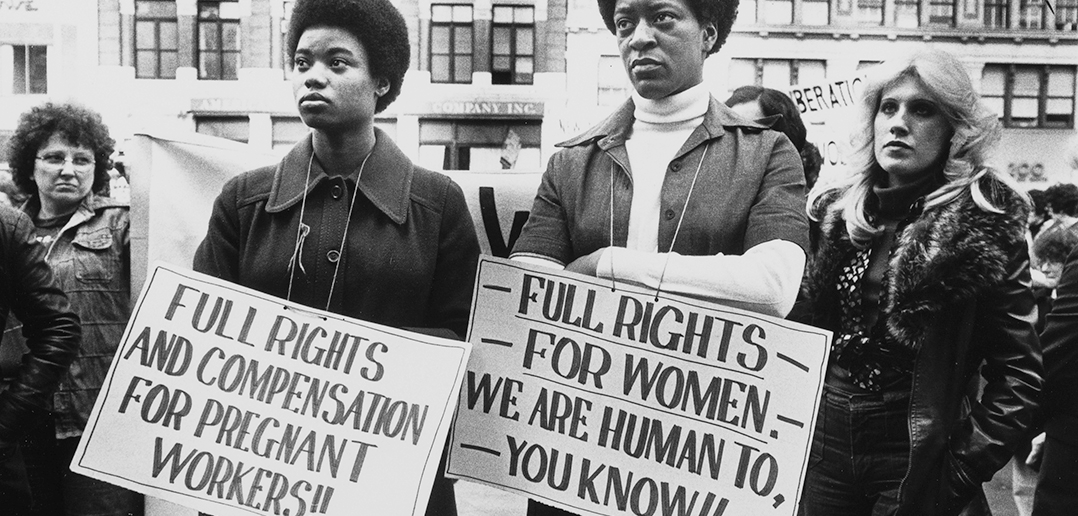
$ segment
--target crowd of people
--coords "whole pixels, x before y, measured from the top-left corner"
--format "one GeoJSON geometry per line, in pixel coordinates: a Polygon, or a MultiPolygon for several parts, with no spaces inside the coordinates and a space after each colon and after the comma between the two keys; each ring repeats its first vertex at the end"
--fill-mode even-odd
{"type": "MultiPolygon", "coordinates": [[[[615,38],[634,92],[608,119],[564,142],[550,160],[511,259],[797,320],[834,333],[799,509],[802,516],[990,514],[982,486],[1014,457],[1015,499],[1026,515],[1067,514],[1078,500],[1078,356],[1078,186],[1063,184],[1027,194],[987,160],[1002,131],[996,115],[983,105],[964,67],[954,56],[930,49],[888,60],[868,74],[849,125],[852,149],[835,181],[817,182],[821,161],[795,106],[783,92],[755,86],[738,87],[724,103],[713,97],[704,81],[704,62],[723,47],[737,13],[737,0],[599,0],[599,14],[615,38]]],[[[311,132],[276,164],[242,173],[226,183],[213,205],[206,234],[194,255],[195,270],[297,303],[381,324],[452,338],[464,337],[480,250],[462,189],[445,175],[416,166],[373,121],[400,93],[411,55],[407,23],[390,0],[298,0],[289,22],[287,45],[296,108],[311,132]]],[[[12,180],[20,201],[0,206],[0,315],[7,327],[0,350],[0,507],[10,515],[139,515],[143,510],[142,495],[71,472],[69,465],[131,311],[128,201],[107,195],[115,143],[98,113],[79,104],[49,102],[25,112],[10,143],[12,180]]],[[[427,515],[456,515],[453,482],[444,477],[444,456],[427,505],[427,515]]],[[[531,516],[570,514],[532,499],[526,512],[531,516]]]]}

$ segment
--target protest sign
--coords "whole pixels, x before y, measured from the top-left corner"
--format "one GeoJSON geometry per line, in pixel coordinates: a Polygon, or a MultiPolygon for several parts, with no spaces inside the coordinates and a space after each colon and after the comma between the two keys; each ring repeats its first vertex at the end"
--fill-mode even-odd
{"type": "Polygon", "coordinates": [[[72,463],[73,471],[218,516],[241,515],[355,514],[358,506],[367,515],[423,515],[471,348],[467,343],[419,335],[312,309],[190,271],[158,263],[148,277],[72,463]]]}
{"type": "Polygon", "coordinates": [[[795,515],[807,461],[830,343],[830,332],[775,318],[695,300],[673,297],[594,278],[484,256],[480,263],[469,336],[474,348],[462,389],[451,440],[448,474],[508,490],[583,515],[795,515]]]}
{"type": "Polygon", "coordinates": [[[851,107],[857,103],[864,78],[863,74],[853,77],[826,81],[821,83],[801,84],[791,86],[787,93],[799,110],[802,118],[806,123],[825,121],[833,111],[851,107]]]}

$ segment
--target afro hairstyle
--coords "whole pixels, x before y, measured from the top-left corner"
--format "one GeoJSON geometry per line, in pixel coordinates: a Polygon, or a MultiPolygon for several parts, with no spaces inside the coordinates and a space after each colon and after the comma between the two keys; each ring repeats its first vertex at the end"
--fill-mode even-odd
{"type": "Polygon", "coordinates": [[[20,191],[32,197],[39,193],[34,177],[35,165],[38,151],[54,135],[61,135],[69,143],[85,147],[93,151],[95,161],[94,178],[91,191],[96,194],[107,194],[110,178],[109,171],[112,167],[111,156],[115,149],[115,142],[99,114],[90,108],[71,102],[60,103],[46,102],[22,114],[14,133],[8,142],[9,160],[13,182],[20,191]]]}
{"type": "MultiPolygon", "coordinates": [[[[739,0],[682,0],[690,9],[701,24],[712,23],[716,28],[717,36],[714,44],[707,54],[714,54],[722,47],[731,31],[737,15],[739,0]]],[[[614,12],[617,0],[597,0],[600,13],[608,30],[613,34],[617,34],[614,20],[614,12]]]]}
{"type": "Polygon", "coordinates": [[[371,76],[378,78],[383,78],[389,82],[390,88],[376,103],[376,112],[381,112],[395,100],[400,93],[405,74],[409,68],[410,54],[409,34],[406,23],[401,13],[389,0],[298,0],[294,6],[288,30],[287,49],[290,62],[294,59],[300,36],[309,28],[319,26],[341,28],[356,37],[366,50],[371,76]]]}

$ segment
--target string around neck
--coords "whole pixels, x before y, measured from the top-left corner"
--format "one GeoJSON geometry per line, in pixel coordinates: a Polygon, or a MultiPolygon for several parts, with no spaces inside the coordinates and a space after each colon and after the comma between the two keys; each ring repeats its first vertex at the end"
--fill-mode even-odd
{"type": "MultiPolygon", "coordinates": [[[[304,223],[305,209],[309,189],[312,166],[315,155],[313,149],[308,164],[300,208],[300,215],[294,251],[288,265],[289,277],[286,299],[291,300],[295,271],[297,265],[301,272],[306,273],[302,260],[303,248],[306,238],[310,232],[310,227],[304,223]]],[[[324,310],[329,311],[339,273],[340,265],[344,258],[344,249],[353,212],[359,189],[359,182],[362,176],[366,164],[374,149],[372,148],[363,158],[356,177],[356,182],[351,199],[338,251],[333,274],[324,310]]]]}
{"type": "MultiPolygon", "coordinates": [[[[658,302],[670,257],[683,223],[686,211],[710,146],[710,141],[705,147],[694,173],[689,189],[686,195],[676,227],[669,246],[665,254],[665,259],[656,290],[654,299],[658,302]]],[[[612,159],[610,171],[610,180],[609,228],[608,239],[610,247],[614,247],[614,193],[615,163],[612,159]]],[[[616,277],[614,263],[614,253],[610,252],[611,268],[611,291],[615,291],[616,277]]]]}

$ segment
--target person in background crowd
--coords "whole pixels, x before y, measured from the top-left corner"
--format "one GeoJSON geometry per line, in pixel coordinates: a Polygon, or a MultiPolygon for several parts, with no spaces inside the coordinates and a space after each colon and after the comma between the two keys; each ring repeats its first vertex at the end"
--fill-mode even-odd
{"type": "MultiPolygon", "coordinates": [[[[613,285],[631,283],[662,292],[687,295],[781,317],[787,313],[795,300],[803,268],[808,238],[807,221],[803,210],[804,176],[796,150],[785,136],[739,116],[711,96],[703,78],[704,61],[724,44],[736,15],[737,0],[599,0],[599,10],[608,29],[616,36],[623,64],[634,89],[633,96],[602,123],[559,145],[562,149],[552,157],[542,179],[529,218],[513,248],[512,258],[606,279],[613,285]]],[[[527,513],[531,516],[566,513],[531,499],[527,513]]]]}
{"type": "Polygon", "coordinates": [[[735,89],[725,103],[730,108],[745,118],[753,120],[785,134],[791,141],[801,157],[806,181],[806,189],[810,190],[817,180],[822,164],[822,157],[815,145],[805,139],[807,133],[798,109],[789,96],[779,90],[753,85],[746,85],[735,89]]]}
{"type": "Polygon", "coordinates": [[[45,248],[35,239],[33,223],[26,215],[10,207],[0,205],[0,326],[0,330],[7,322],[8,314],[14,314],[22,323],[22,333],[25,338],[25,348],[17,348],[7,341],[0,344],[0,457],[0,507],[6,516],[22,516],[31,514],[32,500],[43,495],[32,492],[20,443],[25,434],[38,425],[37,421],[47,417],[52,395],[61,377],[78,353],[81,331],[78,318],[71,310],[68,299],[57,283],[45,259],[45,248]]]}
{"type": "MultiPolygon", "coordinates": [[[[1034,276],[1040,275],[1042,286],[1037,287],[1038,282],[1034,280],[1034,293],[1037,299],[1038,317],[1036,327],[1038,332],[1042,331],[1054,303],[1057,285],[1066,259],[1078,244],[1078,235],[1071,231],[1053,231],[1038,240],[1032,252],[1038,259],[1039,264],[1033,271],[1034,276]]],[[[1012,463],[1012,495],[1020,516],[1028,516],[1032,514],[1034,502],[1034,493],[1037,482],[1040,455],[1038,450],[1045,436],[1041,435],[1030,442],[1024,442],[1015,453],[1015,459],[1012,463]]]]}
{"type": "MultiPolygon", "coordinates": [[[[215,201],[206,236],[195,253],[194,269],[296,303],[380,324],[458,338],[465,336],[479,251],[475,229],[461,188],[446,176],[414,166],[386,134],[374,126],[374,116],[395,100],[400,91],[410,57],[408,29],[404,18],[389,0],[300,0],[295,3],[288,32],[287,51],[292,64],[291,80],[300,117],[312,132],[295,145],[279,164],[246,172],[229,181],[215,201]]],[[[443,476],[444,464],[435,478],[426,515],[456,515],[453,485],[443,476]]]]}
{"type": "Polygon", "coordinates": [[[1045,190],[1031,189],[1026,192],[1032,204],[1032,209],[1029,214],[1028,223],[1029,238],[1028,241],[1032,249],[1032,239],[1035,238],[1046,221],[1050,219],[1048,208],[1047,199],[1045,190]]]}
{"type": "MultiPolygon", "coordinates": [[[[50,410],[26,437],[23,449],[35,502],[34,514],[44,516],[137,515],[143,512],[143,497],[138,493],[72,472],[69,467],[130,315],[130,282],[129,205],[107,197],[114,141],[99,114],[79,104],[46,102],[24,113],[10,141],[13,182],[27,198],[20,208],[34,223],[34,237],[46,250],[45,257],[82,324],[81,348],[51,399],[50,410]]],[[[9,324],[4,336],[6,345],[22,346],[23,340],[17,324],[9,324]]]]}
{"type": "MultiPolygon", "coordinates": [[[[1062,183],[1048,187],[1044,194],[1050,219],[1043,223],[1034,239],[1034,248],[1037,240],[1045,237],[1057,231],[1067,230],[1078,234],[1078,185],[1067,183],[1062,183]]],[[[1036,268],[1039,264],[1038,257],[1034,253],[1032,262],[1036,268]]]]}
{"type": "Polygon", "coordinates": [[[1033,504],[1032,516],[1072,516],[1078,506],[1078,248],[1073,248],[1066,260],[1058,284],[1052,310],[1047,317],[1045,330],[1041,335],[1044,351],[1046,378],[1044,389],[1044,433],[1035,442],[1043,442],[1043,449],[1040,453],[1039,472],[1033,504]]]}
{"type": "Polygon", "coordinates": [[[835,332],[801,503],[803,515],[954,515],[965,509],[977,514],[988,511],[981,485],[1007,463],[1035,414],[1042,381],[1041,353],[1035,330],[1035,304],[1030,288],[1030,268],[1025,237],[1028,203],[1011,178],[985,165],[985,156],[1001,134],[997,116],[982,104],[962,64],[948,53],[928,49],[878,65],[865,80],[853,130],[846,177],[810,192],[809,210],[821,223],[821,241],[807,269],[802,302],[808,304],[803,321],[835,332]],[[980,396],[978,371],[986,381],[980,396]]]}

